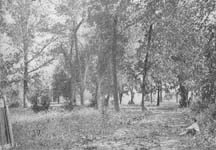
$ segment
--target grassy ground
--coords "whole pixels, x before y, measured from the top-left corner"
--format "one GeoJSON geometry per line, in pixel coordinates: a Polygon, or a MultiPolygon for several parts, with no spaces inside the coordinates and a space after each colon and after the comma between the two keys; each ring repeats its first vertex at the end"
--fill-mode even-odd
{"type": "Polygon", "coordinates": [[[11,110],[11,116],[13,123],[13,127],[16,145],[15,150],[108,150],[112,149],[127,150],[183,150],[195,149],[193,150],[203,149],[196,137],[186,136],[179,136],[179,134],[190,122],[189,111],[186,109],[178,109],[175,103],[169,103],[163,103],[161,107],[149,106],[147,112],[142,113],[139,106],[123,106],[121,113],[116,113],[110,110],[104,115],[100,114],[98,111],[91,108],[80,108],[70,112],[59,109],[36,114],[28,109],[23,110],[17,109],[11,110]]]}

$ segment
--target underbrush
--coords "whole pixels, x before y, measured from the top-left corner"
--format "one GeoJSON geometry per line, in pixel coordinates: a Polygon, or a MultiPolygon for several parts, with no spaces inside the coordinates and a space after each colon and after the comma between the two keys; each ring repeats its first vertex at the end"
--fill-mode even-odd
{"type": "Polygon", "coordinates": [[[193,114],[197,116],[199,126],[200,126],[201,133],[194,138],[192,142],[198,148],[196,149],[204,150],[206,149],[211,150],[215,150],[216,148],[216,109],[216,104],[209,104],[207,105],[206,103],[199,101],[197,102],[192,104],[191,109],[193,114]]]}
{"type": "MultiPolygon", "coordinates": [[[[114,133],[116,130],[125,126],[133,120],[134,120],[135,116],[143,116],[148,115],[139,112],[129,113],[124,112],[118,113],[114,113],[111,109],[106,113],[102,115],[101,113],[96,110],[92,108],[75,109],[71,112],[67,111],[52,112],[51,110],[47,113],[40,112],[36,114],[29,111],[29,120],[23,120],[25,119],[14,121],[13,127],[15,139],[15,141],[17,144],[17,149],[26,149],[30,150],[47,149],[68,149],[72,147],[79,147],[90,142],[109,135],[114,133]]],[[[28,119],[27,115],[25,118],[28,119]]]]}

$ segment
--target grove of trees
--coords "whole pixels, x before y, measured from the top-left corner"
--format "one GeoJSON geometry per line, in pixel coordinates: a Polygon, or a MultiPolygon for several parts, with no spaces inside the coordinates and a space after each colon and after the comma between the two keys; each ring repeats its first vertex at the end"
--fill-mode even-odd
{"type": "Polygon", "coordinates": [[[10,97],[12,96],[11,91],[16,95],[21,95],[21,102],[25,108],[28,99],[36,92],[51,89],[53,99],[59,102],[59,97],[62,96],[67,99],[70,104],[75,105],[80,101],[81,106],[86,104],[86,91],[90,92],[92,96],[92,103],[103,112],[109,103],[109,99],[113,98],[113,103],[115,111],[119,112],[123,93],[131,93],[130,104],[133,104],[134,94],[134,90],[142,94],[141,105],[142,111],[146,110],[145,103],[147,95],[151,97],[153,92],[157,92],[158,97],[157,102],[158,106],[162,100],[162,89],[176,89],[180,97],[179,105],[182,107],[188,107],[189,91],[204,105],[215,103],[216,89],[215,79],[216,73],[216,15],[216,0],[142,0],[62,0],[0,0],[0,7],[1,14],[0,19],[0,92],[10,97]],[[53,71],[48,70],[49,67],[53,67],[53,71]],[[47,77],[51,75],[51,79],[47,77]]]}

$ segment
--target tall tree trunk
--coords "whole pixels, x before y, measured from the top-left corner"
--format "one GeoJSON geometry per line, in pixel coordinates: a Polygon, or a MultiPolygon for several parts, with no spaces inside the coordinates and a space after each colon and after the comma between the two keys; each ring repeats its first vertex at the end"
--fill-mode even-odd
{"type": "Polygon", "coordinates": [[[151,100],[151,105],[153,102],[153,93],[152,84],[151,86],[151,94],[150,92],[151,100]]]}
{"type": "Polygon", "coordinates": [[[118,98],[118,94],[117,79],[117,73],[116,66],[117,66],[116,62],[116,58],[117,44],[117,16],[114,17],[113,32],[113,36],[112,51],[112,67],[113,83],[113,87],[114,103],[114,107],[116,112],[119,112],[120,111],[118,98]]]}
{"type": "Polygon", "coordinates": [[[161,105],[160,104],[160,86],[158,84],[157,97],[157,106],[161,105]]]}
{"type": "Polygon", "coordinates": [[[178,90],[177,89],[175,90],[176,94],[175,92],[176,99],[176,103],[178,103],[178,90]]]}
{"type": "Polygon", "coordinates": [[[163,82],[159,81],[160,93],[160,101],[161,103],[163,99],[162,95],[163,97],[162,92],[162,83],[163,82]]]}
{"type": "Polygon", "coordinates": [[[84,105],[84,94],[85,90],[83,89],[81,89],[80,92],[80,104],[83,105],[84,105]]]}
{"type": "MultiPolygon", "coordinates": [[[[85,81],[81,81],[81,67],[79,53],[78,41],[77,37],[77,33],[84,20],[83,18],[75,27],[74,30],[74,43],[76,55],[76,62],[75,60],[76,68],[76,80],[78,83],[78,87],[80,87],[80,99],[81,105],[84,105],[84,94],[85,86],[83,82],[85,81]]],[[[76,24],[74,21],[74,25],[76,24]]]]}
{"type": "Polygon", "coordinates": [[[26,105],[26,97],[28,90],[28,49],[29,45],[28,41],[29,43],[28,32],[28,19],[30,3],[29,1],[24,1],[24,10],[22,11],[26,12],[22,15],[24,15],[24,18],[22,20],[22,34],[23,34],[22,38],[23,42],[22,40],[23,47],[24,63],[23,80],[23,106],[24,108],[28,107],[26,105]]]}
{"type": "Polygon", "coordinates": [[[95,102],[94,101],[95,104],[95,108],[98,109],[99,108],[98,103],[98,81],[96,82],[95,95],[95,100],[94,98],[95,102]]]}
{"type": "Polygon", "coordinates": [[[97,98],[97,102],[99,110],[103,113],[104,113],[104,100],[103,96],[101,92],[102,78],[99,77],[98,84],[97,98]]]}
{"type": "Polygon", "coordinates": [[[143,75],[142,90],[142,100],[141,104],[142,108],[142,111],[145,111],[146,109],[145,105],[144,104],[144,100],[146,92],[145,90],[146,84],[146,82],[145,82],[148,70],[148,65],[147,67],[148,63],[148,60],[150,48],[151,41],[151,37],[153,24],[151,24],[149,28],[148,35],[147,51],[144,63],[143,70],[143,75]]]}
{"type": "Polygon", "coordinates": [[[143,83],[142,88],[142,102],[141,100],[142,111],[143,111],[147,110],[144,103],[145,99],[145,83],[143,83]]]}
{"type": "Polygon", "coordinates": [[[181,83],[180,82],[180,86],[179,89],[181,98],[179,102],[180,103],[180,107],[187,107],[188,95],[188,91],[185,86],[181,83]]]}
{"type": "Polygon", "coordinates": [[[183,85],[184,81],[184,80],[183,76],[179,75],[178,74],[179,84],[179,94],[181,98],[179,102],[181,108],[182,107],[187,107],[188,97],[188,92],[187,88],[183,85]]]}
{"type": "Polygon", "coordinates": [[[70,84],[70,93],[69,97],[71,105],[72,104],[74,104],[74,94],[75,86],[74,75],[72,61],[72,53],[71,55],[70,58],[71,56],[70,65],[70,82],[69,80],[70,84]]]}
{"type": "Polygon", "coordinates": [[[23,107],[26,108],[27,107],[26,104],[26,96],[28,88],[28,64],[26,62],[27,58],[26,60],[26,56],[25,55],[24,62],[25,60],[24,65],[24,71],[23,86],[23,107]]]}
{"type": "Polygon", "coordinates": [[[128,104],[134,104],[134,100],[133,102],[134,98],[134,95],[133,88],[129,88],[131,94],[131,98],[128,104]]]}
{"type": "MultiPolygon", "coordinates": [[[[26,105],[26,97],[28,89],[28,42],[27,44],[28,40],[27,37],[23,37],[23,42],[24,46],[23,44],[24,59],[24,65],[23,80],[23,106],[24,108],[28,107],[26,105]]],[[[26,27],[27,29],[27,24],[26,27]]]]}
{"type": "Polygon", "coordinates": [[[60,102],[60,97],[58,95],[57,99],[58,105],[60,102]]]}
{"type": "Polygon", "coordinates": [[[75,61],[76,67],[76,74],[75,72],[76,76],[75,74],[76,78],[76,82],[78,83],[77,86],[80,87],[80,102],[82,106],[84,103],[84,95],[83,95],[84,93],[80,75],[81,75],[81,70],[79,56],[78,46],[77,35],[77,31],[75,31],[74,34],[74,39],[75,49],[76,55],[75,53],[76,57],[75,61]]]}
{"type": "Polygon", "coordinates": [[[119,93],[119,99],[121,105],[122,102],[123,92],[121,90],[119,93]]]}
{"type": "Polygon", "coordinates": [[[85,91],[86,87],[86,83],[88,70],[89,67],[88,62],[85,64],[85,69],[82,81],[79,82],[81,83],[80,90],[80,95],[81,105],[84,105],[85,91]]]}
{"type": "Polygon", "coordinates": [[[105,104],[104,102],[105,107],[108,107],[109,105],[110,93],[108,93],[107,97],[105,99],[105,104]]]}

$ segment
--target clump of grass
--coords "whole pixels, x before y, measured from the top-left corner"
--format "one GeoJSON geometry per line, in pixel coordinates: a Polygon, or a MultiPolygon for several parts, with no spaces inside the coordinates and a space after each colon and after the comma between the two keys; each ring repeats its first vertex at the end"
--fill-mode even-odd
{"type": "MultiPolygon", "coordinates": [[[[75,107],[73,111],[64,111],[58,112],[50,110],[46,113],[42,112],[36,114],[28,109],[24,111],[20,111],[21,114],[20,119],[18,114],[16,114],[16,121],[13,121],[13,127],[16,144],[20,145],[20,149],[30,149],[34,150],[50,148],[55,149],[59,149],[69,147],[73,147],[77,144],[80,145],[88,143],[89,141],[113,134],[116,130],[123,127],[127,125],[128,120],[133,120],[138,114],[145,115],[141,113],[129,113],[123,112],[119,113],[115,113],[111,110],[107,111],[106,115],[101,113],[93,108],[89,108],[75,107]]],[[[12,117],[14,119],[14,113],[12,117]]]]}

